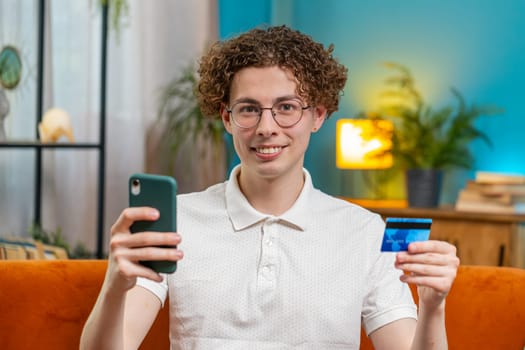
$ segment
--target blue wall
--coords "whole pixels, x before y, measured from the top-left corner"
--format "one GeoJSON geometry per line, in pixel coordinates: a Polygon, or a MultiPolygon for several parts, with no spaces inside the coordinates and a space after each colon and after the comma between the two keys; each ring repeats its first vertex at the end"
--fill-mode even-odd
{"type": "MultiPolygon", "coordinates": [[[[396,61],[410,68],[427,102],[437,107],[453,101],[450,91],[451,85],[460,90],[469,103],[492,104],[505,108],[505,113],[498,116],[482,117],[477,124],[486,131],[493,143],[492,148],[478,140],[471,145],[476,158],[476,167],[471,171],[457,171],[447,174],[442,202],[453,202],[458,190],[475,170],[482,170],[525,173],[525,102],[525,39],[525,0],[448,0],[434,1],[408,0],[401,1],[375,0],[364,1],[314,0],[310,1],[286,0],[253,0],[249,2],[237,0],[219,0],[221,38],[227,37],[261,24],[287,24],[308,34],[327,45],[333,43],[336,48],[335,54],[341,62],[349,67],[349,78],[340,108],[313,139],[304,164],[311,172],[317,187],[331,194],[359,197],[366,194],[359,172],[335,169],[335,118],[352,117],[359,111],[374,108],[385,77],[389,72],[380,64],[385,61],[396,61]]],[[[403,190],[398,179],[385,188],[386,196],[393,198],[403,196],[403,190]]]]}

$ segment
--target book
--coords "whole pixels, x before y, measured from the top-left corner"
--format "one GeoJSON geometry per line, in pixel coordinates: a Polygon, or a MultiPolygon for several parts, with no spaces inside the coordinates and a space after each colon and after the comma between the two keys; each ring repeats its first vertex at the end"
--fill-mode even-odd
{"type": "Polygon", "coordinates": [[[479,191],[475,189],[463,188],[465,189],[460,190],[456,201],[467,201],[480,202],[497,203],[505,205],[510,205],[515,201],[514,196],[509,193],[495,193],[497,194],[490,193],[486,193],[479,191]]]}
{"type": "Polygon", "coordinates": [[[525,185],[525,175],[517,174],[506,173],[483,171],[477,171],[475,174],[475,180],[477,183],[488,184],[508,184],[521,185],[525,185]]]}
{"type": "Polygon", "coordinates": [[[23,246],[16,244],[5,243],[1,243],[4,252],[5,258],[5,259],[10,260],[25,260],[27,259],[27,255],[25,250],[23,246]]]}
{"type": "Polygon", "coordinates": [[[514,197],[520,197],[525,196],[525,184],[514,184],[492,183],[481,183],[474,180],[469,180],[466,184],[465,189],[477,191],[487,196],[496,196],[506,194],[508,194],[514,197]]]}
{"type": "Polygon", "coordinates": [[[5,237],[0,236],[0,260],[3,259],[68,259],[67,251],[63,248],[44,244],[42,242],[28,238],[12,236],[12,237],[7,236],[5,237]]]}
{"type": "Polygon", "coordinates": [[[492,202],[472,201],[462,200],[458,200],[455,205],[455,209],[459,211],[472,212],[484,213],[505,214],[525,214],[525,202],[520,203],[508,204],[504,204],[492,202]]]}
{"type": "Polygon", "coordinates": [[[500,178],[498,173],[477,172],[482,176],[477,176],[475,180],[468,180],[464,188],[459,191],[455,205],[455,209],[459,211],[463,211],[485,213],[510,214],[525,214],[525,183],[519,183],[518,176],[513,176],[513,180],[506,179],[504,174],[500,178]],[[487,173],[488,177],[484,177],[487,173]]]}

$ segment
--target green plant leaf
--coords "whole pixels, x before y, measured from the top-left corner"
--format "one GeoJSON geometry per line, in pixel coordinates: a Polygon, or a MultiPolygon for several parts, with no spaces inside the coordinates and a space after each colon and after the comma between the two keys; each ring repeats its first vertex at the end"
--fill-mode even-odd
{"type": "Polygon", "coordinates": [[[455,100],[453,104],[435,108],[425,102],[415,85],[415,81],[407,67],[395,62],[386,62],[385,66],[395,72],[385,79],[385,89],[380,95],[383,101],[380,105],[377,113],[360,113],[366,115],[372,114],[376,118],[390,119],[394,123],[393,144],[393,154],[399,166],[407,168],[444,169],[458,167],[467,169],[473,166],[474,158],[469,149],[470,143],[474,140],[479,139],[491,146],[491,142],[487,134],[476,127],[475,123],[482,116],[498,115],[503,113],[503,109],[498,107],[485,105],[468,105],[462,94],[456,88],[451,88],[451,92],[455,100]]]}

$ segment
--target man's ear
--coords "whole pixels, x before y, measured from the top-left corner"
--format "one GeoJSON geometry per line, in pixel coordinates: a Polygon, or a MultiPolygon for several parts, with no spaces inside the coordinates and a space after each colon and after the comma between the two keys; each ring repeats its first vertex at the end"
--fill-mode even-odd
{"type": "Polygon", "coordinates": [[[230,113],[226,110],[226,106],[223,104],[222,104],[220,109],[220,113],[221,119],[225,128],[227,132],[231,134],[232,133],[231,128],[231,118],[230,113]]]}
{"type": "Polygon", "coordinates": [[[314,122],[312,128],[312,132],[317,132],[322,126],[327,116],[327,109],[323,106],[317,106],[313,108],[314,116],[314,122]]]}

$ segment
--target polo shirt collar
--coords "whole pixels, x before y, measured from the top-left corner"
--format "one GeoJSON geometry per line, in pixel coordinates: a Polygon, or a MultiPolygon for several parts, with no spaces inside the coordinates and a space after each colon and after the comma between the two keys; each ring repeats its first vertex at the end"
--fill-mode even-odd
{"type": "Polygon", "coordinates": [[[309,220],[312,216],[310,212],[312,208],[308,207],[309,199],[312,195],[314,190],[310,174],[307,170],[303,168],[303,172],[305,181],[299,197],[290,209],[278,217],[262,213],[253,208],[241,191],[238,182],[238,175],[240,171],[240,165],[237,165],[230,173],[229,181],[227,181],[225,194],[227,211],[230,219],[236,231],[241,230],[265,220],[269,218],[273,218],[299,230],[304,231],[308,224],[309,220]]]}

